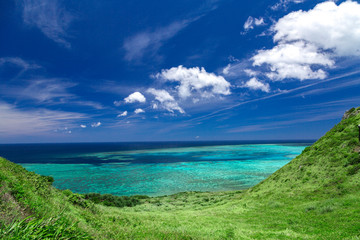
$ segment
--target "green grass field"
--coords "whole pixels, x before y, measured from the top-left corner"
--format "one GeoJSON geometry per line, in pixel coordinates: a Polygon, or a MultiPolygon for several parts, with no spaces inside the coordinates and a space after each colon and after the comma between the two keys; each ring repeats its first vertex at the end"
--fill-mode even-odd
{"type": "Polygon", "coordinates": [[[189,192],[166,196],[150,198],[144,196],[122,197],[95,194],[85,195],[75,194],[68,190],[62,191],[51,186],[52,179],[29,172],[19,166],[0,157],[0,239],[7,239],[360,239],[360,148],[357,125],[360,124],[360,108],[349,110],[348,116],[316,142],[288,164],[257,185],[247,190],[226,192],[189,192]]]}

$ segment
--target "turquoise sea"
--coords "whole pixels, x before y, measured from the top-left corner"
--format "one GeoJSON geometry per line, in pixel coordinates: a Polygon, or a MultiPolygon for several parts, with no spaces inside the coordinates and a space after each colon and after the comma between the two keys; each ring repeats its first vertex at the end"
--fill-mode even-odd
{"type": "Polygon", "coordinates": [[[95,192],[119,195],[133,195],[137,194],[153,196],[166,195],[187,191],[217,191],[246,189],[258,183],[283,166],[302,152],[302,150],[311,143],[275,143],[271,144],[203,143],[190,143],[136,143],[84,144],[56,144],[0,145],[0,155],[20,164],[28,170],[43,175],[53,176],[55,180],[54,186],[61,189],[69,189],[75,192],[82,193],[95,192]]]}

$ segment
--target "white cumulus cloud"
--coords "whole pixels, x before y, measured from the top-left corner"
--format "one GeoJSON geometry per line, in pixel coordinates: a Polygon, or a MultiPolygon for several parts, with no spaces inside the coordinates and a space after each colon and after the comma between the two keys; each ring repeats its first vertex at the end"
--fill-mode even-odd
{"type": "Polygon", "coordinates": [[[264,19],[262,17],[258,18],[254,18],[251,16],[250,15],[244,24],[243,27],[245,31],[249,31],[247,30],[252,29],[256,26],[265,25],[264,19]]]}
{"type": "Polygon", "coordinates": [[[257,78],[254,77],[252,78],[244,84],[244,87],[246,87],[253,90],[260,90],[264,92],[270,92],[270,87],[268,83],[264,83],[259,81],[257,78]]]}
{"type": "Polygon", "coordinates": [[[155,99],[162,103],[162,102],[171,101],[175,101],[174,97],[169,94],[166,90],[159,90],[152,88],[150,88],[146,91],[149,93],[153,94],[155,97],[155,99]]]}
{"type": "Polygon", "coordinates": [[[206,98],[212,97],[216,95],[230,95],[230,83],[223,78],[225,77],[215,75],[214,73],[209,73],[203,68],[196,67],[190,68],[186,68],[181,65],[179,66],[164,70],[156,75],[157,78],[160,78],[166,81],[174,82],[178,82],[180,84],[177,89],[178,89],[178,95],[183,99],[189,98],[195,93],[200,95],[201,97],[206,98]]]}
{"type": "Polygon", "coordinates": [[[91,127],[95,128],[101,126],[101,122],[94,122],[96,123],[93,123],[92,122],[91,127]]]}
{"type": "Polygon", "coordinates": [[[86,128],[87,126],[83,124],[81,124],[80,127],[82,128],[86,128]]]}
{"type": "MultiPolygon", "coordinates": [[[[161,107],[165,109],[170,112],[174,113],[174,111],[177,111],[183,114],[185,112],[178,104],[175,100],[173,96],[172,96],[165,90],[160,90],[152,88],[150,88],[146,91],[149,93],[150,93],[155,96],[155,99],[160,103],[161,107]]],[[[154,103],[156,104],[153,104],[153,109],[157,109],[158,108],[158,104],[154,103]]]]}
{"type": "Polygon", "coordinates": [[[138,102],[142,103],[146,102],[146,97],[145,99],[144,95],[139,92],[134,92],[124,99],[125,103],[133,103],[138,102]]]}
{"type": "Polygon", "coordinates": [[[322,79],[326,77],[326,73],[322,69],[315,70],[311,69],[311,65],[319,65],[328,67],[333,66],[334,62],[330,58],[328,54],[320,52],[317,47],[311,44],[300,41],[299,42],[287,43],[282,43],[269,50],[261,50],[252,58],[254,66],[259,66],[263,64],[269,64],[270,66],[271,72],[267,73],[268,77],[273,80],[282,80],[288,78],[296,78],[301,80],[308,79],[322,79]]]}
{"type": "Polygon", "coordinates": [[[299,11],[293,12],[283,17],[276,22],[272,28],[275,34],[273,38],[277,44],[274,48],[267,50],[261,50],[252,58],[254,66],[268,65],[271,71],[266,74],[271,80],[283,80],[289,78],[293,78],[302,80],[307,79],[322,79],[326,77],[326,69],[334,66],[337,57],[360,56],[360,4],[353,1],[347,1],[337,5],[332,0],[319,4],[309,11],[299,11]]]}
{"type": "Polygon", "coordinates": [[[116,116],[118,117],[123,117],[128,115],[128,112],[126,111],[125,111],[120,114],[116,116]]]}
{"type": "Polygon", "coordinates": [[[145,111],[143,109],[139,108],[134,111],[135,114],[144,113],[145,111]]]}
{"type": "Polygon", "coordinates": [[[228,75],[230,71],[231,65],[232,64],[229,64],[225,67],[224,67],[222,71],[224,75],[228,75]]]}
{"type": "Polygon", "coordinates": [[[341,56],[360,56],[360,4],[354,1],[346,1],[337,6],[333,0],[318,4],[314,9],[307,11],[301,11],[293,12],[280,19],[274,26],[275,33],[274,40],[278,42],[303,40],[315,44],[321,48],[326,49],[333,50],[336,55],[341,56]]]}

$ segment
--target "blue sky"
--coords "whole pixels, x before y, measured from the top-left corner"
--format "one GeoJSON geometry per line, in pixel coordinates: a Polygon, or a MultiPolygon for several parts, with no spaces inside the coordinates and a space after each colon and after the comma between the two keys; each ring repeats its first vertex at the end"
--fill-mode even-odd
{"type": "Polygon", "coordinates": [[[0,143],[38,142],[170,141],[201,140],[260,140],[317,139],[339,121],[345,110],[360,105],[360,1],[346,1],[277,0],[269,1],[208,0],[154,1],[137,0],[112,1],[23,0],[19,1],[1,1],[0,6],[0,143]]]}

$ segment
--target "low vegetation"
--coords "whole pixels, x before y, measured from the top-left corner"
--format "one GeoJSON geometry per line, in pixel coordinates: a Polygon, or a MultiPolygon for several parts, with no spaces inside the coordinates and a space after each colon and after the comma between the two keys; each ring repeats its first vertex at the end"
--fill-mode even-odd
{"type": "Polygon", "coordinates": [[[215,192],[187,192],[166,196],[150,198],[145,196],[122,197],[92,193],[82,195],[67,190],[61,191],[51,186],[53,179],[29,172],[20,166],[0,158],[0,239],[159,239],[360,239],[360,150],[358,126],[360,122],[360,107],[347,112],[345,118],[325,135],[288,164],[257,185],[245,191],[215,192]]]}
{"type": "MultiPolygon", "coordinates": [[[[89,193],[83,195],[84,198],[89,200],[93,202],[93,203],[100,204],[107,206],[112,206],[121,208],[124,207],[133,207],[140,204],[142,199],[149,199],[149,197],[147,196],[138,195],[132,196],[117,196],[109,194],[102,194],[104,195],[97,193],[89,193]]],[[[70,190],[65,190],[68,191],[70,190]]]]}

